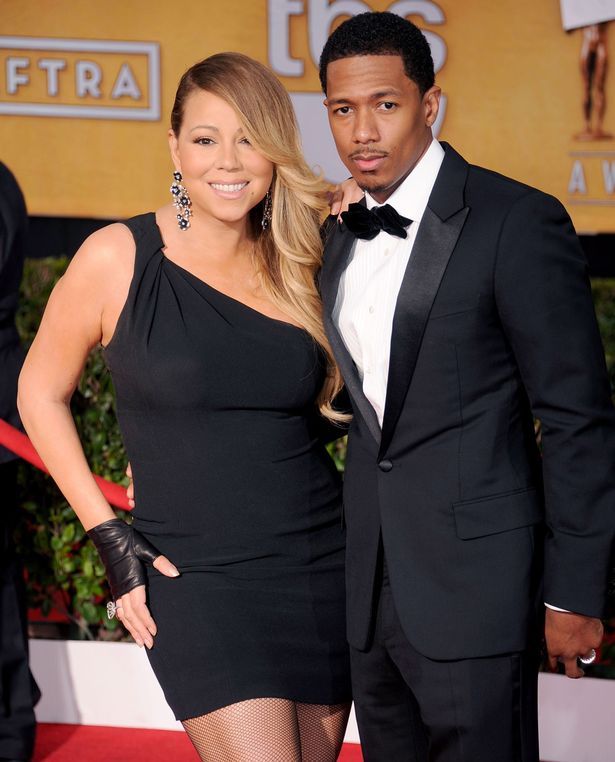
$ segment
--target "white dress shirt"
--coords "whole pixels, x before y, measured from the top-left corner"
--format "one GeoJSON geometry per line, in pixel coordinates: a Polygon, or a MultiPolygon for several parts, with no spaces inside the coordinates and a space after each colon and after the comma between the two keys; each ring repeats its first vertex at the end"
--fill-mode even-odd
{"type": "MultiPolygon", "coordinates": [[[[333,317],[346,347],[354,361],[360,374],[364,394],[373,407],[382,426],[386,396],[393,317],[399,291],[425,209],[444,157],[444,149],[434,139],[428,149],[408,176],[385,203],[392,205],[399,214],[414,221],[407,229],[408,235],[406,240],[381,231],[373,240],[357,239],[349,256],[349,263],[341,277],[333,317]]],[[[366,206],[371,209],[379,203],[366,193],[366,206]]]]}

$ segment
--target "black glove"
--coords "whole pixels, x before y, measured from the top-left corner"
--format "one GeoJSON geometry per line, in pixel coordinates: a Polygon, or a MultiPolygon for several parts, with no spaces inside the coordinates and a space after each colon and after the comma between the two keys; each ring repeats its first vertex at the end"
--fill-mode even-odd
{"type": "Polygon", "coordinates": [[[147,578],[145,563],[151,563],[162,554],[144,537],[130,525],[120,519],[112,519],[102,523],[91,529],[87,533],[97,550],[105,567],[113,598],[116,602],[120,597],[136,587],[146,584],[147,578]]]}

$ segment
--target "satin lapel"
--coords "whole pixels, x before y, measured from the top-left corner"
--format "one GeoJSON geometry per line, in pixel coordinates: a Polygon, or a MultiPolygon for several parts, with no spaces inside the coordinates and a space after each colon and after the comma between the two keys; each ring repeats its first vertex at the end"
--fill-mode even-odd
{"type": "Polygon", "coordinates": [[[344,224],[335,222],[330,226],[325,245],[320,281],[321,294],[326,314],[332,314],[334,307],[341,275],[346,267],[355,238],[347,229],[344,224]]]}
{"type": "Polygon", "coordinates": [[[324,325],[335,357],[338,364],[354,406],[361,414],[368,428],[379,445],[380,442],[380,427],[375,411],[363,393],[362,383],[355,364],[346,347],[332,317],[341,276],[348,263],[349,256],[355,239],[342,223],[334,227],[326,240],[324,262],[320,279],[320,285],[324,311],[324,325]]]}
{"type": "Polygon", "coordinates": [[[444,221],[428,206],[421,221],[419,230],[398,296],[393,322],[390,360],[385,409],[382,430],[380,457],[384,455],[391,441],[414,371],[428,317],[444,273],[469,211],[468,206],[459,210],[444,221]]]}

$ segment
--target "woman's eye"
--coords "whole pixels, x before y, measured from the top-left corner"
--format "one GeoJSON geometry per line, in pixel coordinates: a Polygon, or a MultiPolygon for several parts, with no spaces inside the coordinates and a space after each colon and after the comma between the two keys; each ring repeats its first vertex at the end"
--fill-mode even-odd
{"type": "Polygon", "coordinates": [[[213,144],[213,140],[211,138],[203,137],[199,137],[201,138],[196,138],[194,142],[197,144],[202,145],[208,145],[213,144]]]}
{"type": "Polygon", "coordinates": [[[247,138],[242,138],[240,141],[240,143],[250,146],[252,145],[249,139],[247,138]]]}

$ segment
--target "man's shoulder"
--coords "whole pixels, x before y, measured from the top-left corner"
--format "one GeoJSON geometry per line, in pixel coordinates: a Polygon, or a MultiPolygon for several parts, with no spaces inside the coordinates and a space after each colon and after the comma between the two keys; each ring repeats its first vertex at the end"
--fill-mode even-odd
{"type": "Polygon", "coordinates": [[[447,178],[453,173],[458,177],[464,177],[467,190],[494,193],[499,197],[517,198],[532,193],[542,194],[540,190],[516,179],[512,178],[494,170],[471,162],[458,152],[447,141],[441,144],[445,150],[445,159],[442,168],[448,173],[447,178]]]}
{"type": "Polygon", "coordinates": [[[327,241],[331,235],[334,231],[337,223],[337,217],[334,215],[328,215],[326,219],[322,223],[320,229],[320,234],[324,245],[326,245],[327,241]]]}
{"type": "Polygon", "coordinates": [[[525,202],[530,206],[561,206],[560,202],[553,196],[535,187],[482,166],[469,164],[466,188],[466,198],[470,206],[479,204],[493,210],[507,210],[519,203],[523,206],[525,202]]]}
{"type": "Polygon", "coordinates": [[[540,190],[528,184],[500,173],[494,170],[479,165],[469,164],[468,179],[468,184],[472,186],[482,187],[491,192],[504,196],[517,198],[532,193],[543,193],[540,190]]]}
{"type": "Polygon", "coordinates": [[[507,220],[522,230],[529,224],[538,221],[559,224],[571,225],[569,214],[560,200],[556,197],[535,187],[482,166],[469,164],[464,194],[465,203],[479,215],[482,221],[490,220],[497,225],[507,220]]]}
{"type": "Polygon", "coordinates": [[[333,215],[329,215],[321,225],[320,232],[323,245],[323,266],[326,261],[328,253],[338,245],[338,236],[340,232],[340,224],[337,217],[333,215]]]}

